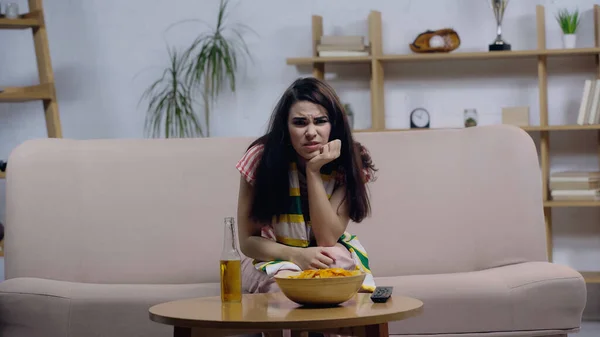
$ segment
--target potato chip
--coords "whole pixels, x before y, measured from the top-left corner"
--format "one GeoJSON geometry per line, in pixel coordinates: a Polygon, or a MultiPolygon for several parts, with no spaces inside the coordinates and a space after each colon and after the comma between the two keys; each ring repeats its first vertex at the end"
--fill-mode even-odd
{"type": "Polygon", "coordinates": [[[289,278],[300,279],[325,278],[338,277],[345,277],[352,276],[356,275],[356,271],[352,271],[346,270],[342,268],[329,268],[325,269],[305,270],[300,273],[296,275],[289,276],[289,278]]]}

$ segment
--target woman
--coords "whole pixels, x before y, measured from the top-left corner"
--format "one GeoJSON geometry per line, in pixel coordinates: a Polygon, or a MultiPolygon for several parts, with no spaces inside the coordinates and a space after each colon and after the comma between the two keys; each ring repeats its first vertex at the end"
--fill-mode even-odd
{"type": "Polygon", "coordinates": [[[275,292],[280,291],[273,278],[278,271],[335,268],[343,268],[349,270],[361,269],[367,274],[361,291],[373,291],[375,287],[364,248],[355,237],[345,231],[349,221],[360,222],[371,212],[366,183],[372,180],[375,169],[367,150],[353,139],[347,118],[338,97],[332,88],[324,82],[314,78],[303,78],[295,81],[284,93],[275,108],[271,118],[268,132],[251,144],[236,166],[241,174],[237,216],[240,247],[245,257],[242,266],[244,290],[251,293],[275,292]]]}

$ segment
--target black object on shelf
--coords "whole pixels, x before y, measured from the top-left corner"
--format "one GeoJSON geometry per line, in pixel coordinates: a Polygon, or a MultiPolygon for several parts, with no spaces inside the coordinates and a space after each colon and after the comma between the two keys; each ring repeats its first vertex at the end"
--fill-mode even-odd
{"type": "Polygon", "coordinates": [[[7,162],[3,161],[0,160],[0,170],[1,172],[5,172],[7,167],[7,162]]]}

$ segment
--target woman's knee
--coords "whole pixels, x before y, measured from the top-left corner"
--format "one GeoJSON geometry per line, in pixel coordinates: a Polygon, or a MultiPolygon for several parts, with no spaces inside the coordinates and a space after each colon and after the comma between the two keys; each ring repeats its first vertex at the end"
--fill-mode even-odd
{"type": "Polygon", "coordinates": [[[245,257],[242,260],[242,281],[243,291],[249,293],[260,293],[279,292],[280,290],[274,278],[261,271],[256,269],[253,263],[252,259],[245,257]]]}

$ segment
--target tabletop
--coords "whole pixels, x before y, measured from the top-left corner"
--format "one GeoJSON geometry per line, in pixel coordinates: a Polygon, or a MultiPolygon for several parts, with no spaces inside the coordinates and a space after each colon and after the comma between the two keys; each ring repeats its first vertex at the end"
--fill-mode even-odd
{"type": "Polygon", "coordinates": [[[220,297],[193,298],[169,302],[156,305],[149,309],[150,319],[156,322],[175,326],[220,329],[300,329],[306,327],[307,322],[313,329],[374,325],[405,319],[417,315],[422,311],[423,303],[419,300],[412,298],[392,295],[386,303],[373,303],[370,298],[371,293],[358,293],[351,299],[335,307],[317,308],[301,306],[286,298],[282,292],[262,294],[244,294],[241,303],[222,303],[220,297]]]}

